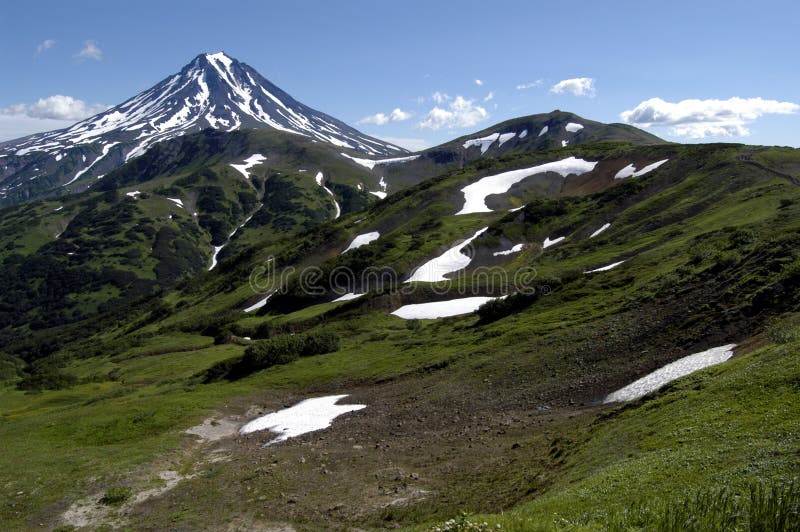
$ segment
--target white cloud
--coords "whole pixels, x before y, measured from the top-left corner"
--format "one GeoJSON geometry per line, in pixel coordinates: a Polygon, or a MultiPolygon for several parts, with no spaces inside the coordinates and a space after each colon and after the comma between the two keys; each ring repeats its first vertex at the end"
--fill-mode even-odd
{"type": "Polygon", "coordinates": [[[441,128],[456,128],[469,127],[473,126],[489,117],[489,113],[482,107],[475,105],[473,100],[457,96],[454,100],[450,101],[446,109],[437,106],[430,110],[424,119],[417,124],[417,128],[437,130],[441,128]]]}
{"type": "Polygon", "coordinates": [[[0,109],[0,115],[11,116],[22,116],[39,119],[68,120],[80,120],[106,110],[107,106],[100,104],[94,104],[90,105],[81,100],[62,95],[54,95],[49,97],[40,99],[32,104],[19,104],[0,109]]]}
{"type": "Polygon", "coordinates": [[[37,46],[36,51],[36,55],[39,55],[56,44],[57,44],[57,41],[53,39],[46,39],[37,46]]]}
{"type": "Polygon", "coordinates": [[[790,102],[783,102],[758,98],[742,98],[734,97],[726,100],[712,99],[687,99],[675,103],[665,101],[660,98],[652,98],[642,102],[633,109],[622,112],[620,116],[623,122],[644,127],[661,126],[672,126],[668,132],[674,136],[698,139],[712,137],[735,137],[748,136],[750,132],[746,125],[766,114],[791,114],[800,111],[800,105],[790,102]]]}
{"type": "Polygon", "coordinates": [[[483,86],[484,82],[480,79],[475,79],[474,81],[476,85],[481,86],[483,86]]]}
{"type": "Polygon", "coordinates": [[[494,95],[495,96],[493,91],[490,91],[484,98],[483,100],[484,102],[488,102],[494,99],[494,95]]]}
{"type": "Polygon", "coordinates": [[[428,148],[432,145],[427,140],[418,138],[391,137],[375,135],[370,135],[376,138],[407,149],[414,152],[423,150],[428,148]]]}
{"type": "Polygon", "coordinates": [[[435,103],[440,104],[450,100],[452,98],[447,94],[442,92],[436,91],[438,92],[433,93],[432,98],[433,99],[435,103]]]}
{"type": "Polygon", "coordinates": [[[23,103],[0,108],[0,140],[14,139],[30,134],[64,128],[73,124],[77,121],[89,117],[106,110],[108,106],[100,104],[88,104],[81,100],[62,95],[54,95],[29,104],[23,103]]]}
{"type": "Polygon", "coordinates": [[[56,120],[31,118],[24,115],[10,115],[0,114],[0,142],[19,138],[36,133],[61,129],[68,127],[75,122],[71,120],[56,120]]]}
{"type": "Polygon", "coordinates": [[[687,124],[671,127],[669,130],[669,135],[677,137],[684,137],[694,139],[701,139],[713,137],[742,137],[750,135],[750,130],[742,124],[726,124],[698,123],[696,124],[687,124]]]}
{"type": "Polygon", "coordinates": [[[570,93],[576,96],[583,96],[594,97],[596,94],[595,81],[593,78],[585,77],[573,78],[560,81],[551,87],[550,92],[556,94],[570,93]]]}
{"type": "Polygon", "coordinates": [[[358,122],[360,124],[367,124],[384,125],[390,122],[397,122],[406,120],[411,118],[412,114],[408,112],[403,111],[399,108],[395,108],[390,114],[379,113],[366,117],[358,122]]]}
{"type": "Polygon", "coordinates": [[[544,80],[540,79],[533,82],[524,83],[522,84],[518,84],[516,87],[517,90],[525,90],[533,88],[539,88],[543,86],[544,84],[544,80]]]}
{"type": "Polygon", "coordinates": [[[88,40],[84,42],[84,46],[76,55],[76,57],[84,59],[91,59],[99,61],[103,59],[103,53],[97,42],[98,41],[88,40]]]}

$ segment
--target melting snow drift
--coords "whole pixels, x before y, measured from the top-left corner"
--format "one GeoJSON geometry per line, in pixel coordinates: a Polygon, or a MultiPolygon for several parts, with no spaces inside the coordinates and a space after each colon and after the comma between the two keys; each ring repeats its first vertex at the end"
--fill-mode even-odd
{"type": "Polygon", "coordinates": [[[644,175],[649,172],[657,168],[666,163],[670,159],[663,159],[665,160],[658,161],[644,167],[641,170],[637,171],[634,165],[630,164],[623,168],[615,175],[614,179],[623,179],[629,177],[638,177],[644,175]]]}
{"type": "Polygon", "coordinates": [[[401,157],[391,158],[376,160],[360,158],[354,157],[344,153],[340,153],[343,157],[350,159],[356,163],[371,170],[377,165],[387,165],[403,163],[412,161],[420,157],[420,155],[416,155],[401,157]]]}
{"type": "Polygon", "coordinates": [[[390,313],[404,319],[435,319],[467,314],[475,311],[482,305],[490,301],[499,298],[491,297],[470,297],[451,300],[426,303],[405,305],[390,313]]]}
{"type": "Polygon", "coordinates": [[[583,272],[586,274],[608,271],[624,263],[626,261],[622,261],[616,262],[609,265],[605,266],[595,269],[583,272]]]}
{"type": "Polygon", "coordinates": [[[255,154],[245,159],[245,164],[231,164],[229,165],[239,172],[247,179],[251,177],[248,171],[250,168],[265,161],[267,158],[260,154],[255,154]]]}
{"type": "Polygon", "coordinates": [[[574,133],[579,131],[585,127],[581,124],[569,122],[565,127],[566,131],[574,133]]]}
{"type": "Polygon", "coordinates": [[[611,226],[611,223],[605,223],[604,225],[591,234],[589,238],[593,238],[597,236],[606,230],[611,226]]]}
{"type": "Polygon", "coordinates": [[[270,298],[272,294],[270,294],[266,296],[266,297],[252,305],[244,309],[243,312],[248,313],[261,308],[264,307],[270,298]]]}
{"type": "Polygon", "coordinates": [[[324,185],[324,178],[323,173],[320,171],[316,174],[315,179],[318,185],[322,187],[332,198],[336,212],[335,213],[334,219],[338,219],[341,215],[341,209],[339,205],[333,192],[329,188],[324,185]]]}
{"type": "Polygon", "coordinates": [[[340,302],[349,301],[355,299],[356,299],[366,294],[362,293],[355,293],[351,292],[343,295],[333,300],[332,302],[340,302]]]}
{"type": "Polygon", "coordinates": [[[380,237],[380,233],[376,231],[373,232],[357,235],[351,243],[342,253],[367,245],[372,242],[376,240],[380,237]]]}
{"type": "Polygon", "coordinates": [[[508,255],[522,251],[524,244],[515,244],[511,249],[495,252],[494,251],[493,256],[497,257],[498,256],[503,256],[508,255]]]}
{"type": "Polygon", "coordinates": [[[474,235],[463,242],[449,249],[441,255],[435,258],[430,260],[418,268],[406,282],[436,282],[449,280],[444,275],[455,272],[467,267],[471,261],[472,258],[462,253],[462,250],[481,234],[489,228],[485,227],[476,232],[474,235]]]}
{"type": "Polygon", "coordinates": [[[564,240],[567,237],[561,236],[551,240],[548,236],[544,241],[542,246],[544,250],[545,249],[558,243],[564,240]]]}
{"type": "Polygon", "coordinates": [[[607,396],[603,402],[605,403],[635,400],[655,390],[672,381],[701,369],[724,362],[731,358],[736,344],[728,344],[684,357],[661,368],[607,396]]]}
{"type": "Polygon", "coordinates": [[[550,172],[558,173],[563,177],[573,174],[580,175],[592,171],[598,162],[590,162],[572,157],[523,169],[514,170],[490,176],[485,177],[461,189],[465,197],[465,205],[456,215],[486,212],[492,212],[485,203],[485,199],[490,195],[506,193],[515,184],[530,176],[550,172]]]}
{"type": "Polygon", "coordinates": [[[363,409],[367,405],[337,405],[336,403],[348,395],[335,395],[308,399],[303,401],[291,407],[260,417],[249,422],[240,429],[241,434],[246,434],[258,431],[268,430],[280,434],[276,438],[270,441],[267,445],[281,442],[300,435],[324,429],[330,427],[335,418],[346,413],[363,409]]]}
{"type": "Polygon", "coordinates": [[[463,147],[465,150],[472,146],[480,146],[481,155],[485,153],[491,145],[493,143],[500,137],[500,133],[493,133],[485,137],[473,139],[470,139],[464,142],[463,147]]]}

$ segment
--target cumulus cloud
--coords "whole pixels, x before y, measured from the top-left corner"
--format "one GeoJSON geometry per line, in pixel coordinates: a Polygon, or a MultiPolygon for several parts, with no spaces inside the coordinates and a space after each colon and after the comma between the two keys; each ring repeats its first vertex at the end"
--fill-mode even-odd
{"type": "Polygon", "coordinates": [[[68,120],[60,120],[38,119],[32,118],[22,115],[10,115],[0,114],[0,142],[20,138],[32,134],[47,131],[51,131],[68,127],[74,123],[74,121],[68,120]]]}
{"type": "Polygon", "coordinates": [[[424,139],[418,138],[392,137],[385,136],[371,135],[379,139],[404,148],[414,152],[423,150],[428,148],[432,145],[424,139]]]}
{"type": "Polygon", "coordinates": [[[481,86],[483,86],[484,83],[483,80],[479,79],[475,79],[474,81],[476,85],[481,86]]]}
{"type": "Polygon", "coordinates": [[[40,99],[32,104],[19,104],[0,109],[0,115],[24,117],[39,119],[62,120],[80,120],[106,110],[107,106],[100,104],[88,104],[81,100],[62,95],[54,95],[49,97],[40,99]]]}
{"type": "Polygon", "coordinates": [[[530,82],[516,85],[516,89],[519,90],[525,90],[533,88],[539,88],[543,86],[544,85],[544,81],[540,79],[533,82],[530,82]]]}
{"type": "Polygon", "coordinates": [[[75,56],[82,59],[92,59],[98,61],[102,60],[103,56],[103,53],[99,46],[99,42],[92,40],[88,40],[84,42],[84,46],[75,56]]]}
{"type": "Polygon", "coordinates": [[[450,100],[452,98],[446,93],[445,93],[437,91],[438,92],[433,93],[432,98],[434,102],[441,105],[443,103],[450,100]]]}
{"type": "Polygon", "coordinates": [[[750,135],[747,124],[767,114],[791,114],[800,111],[800,105],[791,102],[771,100],[760,98],[742,98],[734,97],[726,100],[714,99],[688,99],[677,102],[668,102],[660,98],[652,98],[642,102],[633,109],[624,111],[620,115],[623,122],[643,127],[670,126],[669,133],[674,136],[698,139],[710,137],[738,137],[750,135]]]}
{"type": "Polygon", "coordinates": [[[484,98],[483,100],[484,102],[488,102],[494,99],[494,95],[495,96],[493,91],[490,91],[484,98]]]}
{"type": "Polygon", "coordinates": [[[449,101],[446,108],[437,106],[430,110],[424,119],[416,125],[421,129],[426,129],[437,130],[443,128],[454,128],[471,127],[488,118],[490,114],[482,107],[474,104],[474,100],[466,99],[461,96],[457,96],[451,101],[449,101]]]}
{"type": "Polygon", "coordinates": [[[594,97],[596,94],[595,81],[593,78],[585,77],[573,78],[560,81],[550,88],[550,92],[556,94],[570,93],[576,96],[583,96],[594,97]]]}
{"type": "Polygon", "coordinates": [[[46,39],[37,46],[36,51],[36,55],[39,55],[50,48],[51,48],[57,44],[57,41],[53,39],[46,39]]]}
{"type": "Polygon", "coordinates": [[[395,108],[390,114],[379,113],[366,117],[358,122],[360,124],[367,124],[384,125],[390,122],[397,122],[409,119],[412,115],[411,113],[403,111],[399,108],[395,108]]]}
{"type": "Polygon", "coordinates": [[[99,104],[88,104],[78,99],[61,95],[54,95],[29,104],[23,103],[0,108],[0,141],[8,140],[22,137],[30,134],[64,128],[70,126],[75,122],[106,110],[107,106],[99,104]]]}

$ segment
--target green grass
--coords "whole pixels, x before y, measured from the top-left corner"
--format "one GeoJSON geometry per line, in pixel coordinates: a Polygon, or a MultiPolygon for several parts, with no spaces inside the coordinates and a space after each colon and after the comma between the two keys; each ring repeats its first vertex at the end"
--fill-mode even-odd
{"type": "MultiPolygon", "coordinates": [[[[107,328],[70,339],[47,361],[79,382],[70,388],[25,394],[10,381],[0,384],[0,521],[7,527],[24,527],[58,511],[67,502],[120,485],[157,459],[180,452],[189,439],[181,433],[231,403],[246,407],[262,397],[279,398],[400,381],[411,393],[446,402],[457,392],[508,395],[523,391],[530,407],[552,401],[566,415],[546,426],[556,434],[520,433],[531,453],[518,468],[500,463],[506,453],[494,454],[478,471],[455,459],[446,502],[396,511],[398,525],[428,523],[450,511],[489,512],[477,520],[508,529],[587,529],[704,526],[696,517],[698,505],[713,508],[712,522],[725,518],[732,506],[745,508],[735,526],[764,521],[764,507],[790,516],[796,491],[791,485],[797,467],[800,369],[795,334],[775,334],[785,323],[772,324],[768,337],[781,344],[747,351],[720,366],[683,379],[635,404],[592,408],[602,394],[694,349],[734,341],[759,343],[764,322],[798,309],[798,221],[800,214],[798,192],[785,179],[736,159],[742,147],[611,146],[574,147],[568,153],[622,162],[627,157],[674,157],[675,165],[589,196],[542,200],[515,214],[453,216],[461,201],[458,189],[478,175],[541,162],[556,153],[514,155],[456,171],[391,197],[356,225],[357,214],[286,239],[245,240],[242,253],[162,296],[158,303],[136,309],[107,328]],[[271,254],[293,266],[318,265],[325,271],[347,264],[355,269],[385,264],[405,273],[488,224],[491,228],[475,247],[490,251],[503,239],[530,244],[526,251],[502,263],[510,274],[530,265],[553,291],[491,323],[479,326],[475,315],[410,324],[387,313],[402,302],[389,294],[373,293],[353,302],[335,304],[321,296],[290,308],[277,304],[256,317],[237,311],[258,298],[248,286],[249,271],[271,254]],[[222,329],[244,336],[326,330],[342,338],[339,350],[258,371],[237,381],[200,384],[194,376],[220,362],[243,355],[245,345],[213,343],[222,329]],[[356,234],[381,228],[381,240],[341,256],[338,251],[356,234]],[[622,259],[628,260],[614,271],[588,276],[581,272],[622,259]],[[568,240],[542,252],[537,244],[561,230],[568,240]],[[606,220],[613,226],[596,240],[586,237],[606,220]]],[[[391,526],[368,514],[353,526],[391,526]]],[[[204,513],[197,501],[185,501],[187,515],[204,513]]],[[[421,286],[413,296],[422,300],[439,296],[421,286]]],[[[491,436],[505,445],[511,436],[491,436]]],[[[207,245],[208,234],[196,236],[207,245]]]]}
{"type": "Polygon", "coordinates": [[[505,530],[565,529],[586,530],[791,530],[796,525],[800,499],[796,482],[800,406],[800,358],[796,357],[800,344],[796,342],[740,355],[722,365],[690,375],[633,404],[623,405],[599,417],[585,437],[571,448],[566,469],[544,496],[499,515],[483,515],[474,519],[500,525],[505,530]],[[764,526],[769,523],[783,523],[782,527],[764,526]]]}

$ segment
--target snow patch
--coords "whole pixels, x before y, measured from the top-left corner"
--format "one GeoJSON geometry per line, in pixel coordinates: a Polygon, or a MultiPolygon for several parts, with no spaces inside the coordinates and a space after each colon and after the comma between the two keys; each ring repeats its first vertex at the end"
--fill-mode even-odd
{"type": "Polygon", "coordinates": [[[484,154],[495,141],[500,137],[500,133],[493,133],[485,137],[473,139],[468,140],[463,143],[463,148],[466,149],[473,146],[479,146],[480,148],[481,154],[484,154]]]}
{"type": "Polygon", "coordinates": [[[566,131],[573,133],[577,132],[584,128],[582,124],[570,122],[565,127],[566,131]]]}
{"type": "Polygon", "coordinates": [[[570,141],[564,140],[561,141],[561,146],[564,147],[568,146],[569,142],[570,141]]]}
{"type": "Polygon", "coordinates": [[[183,208],[184,206],[184,205],[181,199],[175,198],[171,198],[167,197],[168,200],[183,208]]]}
{"type": "Polygon", "coordinates": [[[319,171],[315,177],[316,183],[320,186],[332,197],[336,212],[334,218],[334,219],[338,219],[341,215],[341,209],[332,191],[323,184],[324,180],[323,172],[319,171]]]}
{"type": "Polygon", "coordinates": [[[245,160],[244,164],[231,164],[229,165],[242,174],[246,179],[250,179],[250,174],[248,171],[250,168],[268,159],[261,154],[253,154],[245,160]]]}
{"type": "Polygon", "coordinates": [[[716,347],[684,357],[661,368],[607,396],[602,402],[606,403],[626,401],[637,399],[655,390],[672,381],[704,368],[719,364],[731,358],[736,344],[729,344],[722,346],[716,347]]]}
{"type": "Polygon", "coordinates": [[[392,312],[391,314],[404,319],[435,319],[467,314],[475,311],[482,305],[488,302],[500,298],[492,297],[468,297],[444,301],[416,304],[405,305],[392,312]]]}
{"type": "Polygon", "coordinates": [[[244,309],[243,312],[248,313],[261,308],[265,306],[268,301],[273,294],[271,293],[265,297],[254,304],[244,309]]]}
{"type": "Polygon", "coordinates": [[[510,248],[511,249],[495,252],[494,251],[493,256],[497,257],[498,256],[504,256],[508,255],[522,251],[524,244],[517,244],[510,248]]]}
{"type": "Polygon", "coordinates": [[[350,292],[352,293],[347,293],[333,300],[332,302],[342,302],[351,300],[359,298],[366,294],[362,293],[354,293],[350,292]]]}
{"type": "Polygon", "coordinates": [[[526,137],[528,133],[528,130],[526,129],[519,134],[519,138],[521,139],[526,137]]]}
{"type": "Polygon", "coordinates": [[[218,263],[217,258],[218,255],[220,251],[224,248],[225,244],[222,245],[213,247],[214,250],[211,259],[211,264],[208,269],[210,271],[214,269],[218,263]]]}
{"type": "Polygon", "coordinates": [[[591,234],[589,238],[593,238],[597,236],[606,230],[611,226],[611,223],[605,223],[604,225],[591,234]]]}
{"type": "Polygon", "coordinates": [[[357,235],[354,239],[350,244],[342,253],[367,245],[372,242],[376,240],[380,237],[380,233],[376,231],[363,234],[357,235]]]}
{"type": "Polygon", "coordinates": [[[501,134],[498,140],[498,147],[502,146],[503,144],[516,136],[516,135],[515,131],[511,133],[507,133],[501,134]]]}
{"type": "Polygon", "coordinates": [[[634,165],[630,164],[623,168],[615,175],[614,179],[623,179],[629,177],[638,177],[644,175],[649,172],[657,168],[666,163],[670,159],[663,159],[665,160],[658,161],[644,167],[641,170],[637,171],[634,165]]]}
{"type": "Polygon", "coordinates": [[[416,155],[401,157],[391,158],[376,160],[366,159],[354,157],[344,153],[339,154],[345,157],[354,161],[354,162],[371,170],[378,165],[385,165],[398,164],[415,160],[420,157],[420,155],[416,155]]]}
{"type": "Polygon", "coordinates": [[[598,162],[590,162],[572,157],[565,159],[543,164],[528,168],[509,171],[503,173],[485,177],[461,189],[465,197],[465,205],[456,215],[486,212],[492,212],[485,203],[485,199],[490,195],[506,193],[513,185],[530,176],[550,172],[554,172],[559,174],[563,177],[573,174],[578,175],[592,171],[598,162]]]}
{"type": "Polygon", "coordinates": [[[137,198],[141,193],[140,191],[136,190],[135,191],[131,191],[126,193],[126,196],[134,198],[137,198]]]}
{"type": "Polygon", "coordinates": [[[544,240],[542,247],[545,249],[558,243],[564,240],[567,237],[561,236],[563,237],[558,237],[552,240],[548,237],[544,240]]]}
{"type": "Polygon", "coordinates": [[[617,262],[616,262],[609,265],[605,266],[595,269],[583,272],[586,274],[601,272],[607,271],[617,267],[625,262],[625,260],[617,262]]]}
{"type": "Polygon", "coordinates": [[[449,280],[444,275],[464,269],[469,265],[472,259],[468,256],[463,254],[462,250],[466,247],[479,236],[489,228],[485,227],[476,232],[474,235],[463,242],[449,249],[444,253],[420,266],[405,283],[418,282],[436,282],[449,280]]]}
{"type": "Polygon", "coordinates": [[[540,137],[549,132],[549,126],[545,125],[540,131],[537,137],[540,137]]]}
{"type": "Polygon", "coordinates": [[[337,405],[336,403],[348,395],[334,395],[304,400],[291,407],[255,419],[244,425],[240,430],[241,434],[246,434],[258,431],[268,430],[279,434],[276,438],[267,443],[269,446],[301,435],[330,427],[335,418],[346,413],[366,408],[366,405],[337,405]]]}

